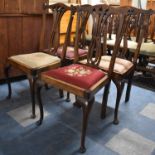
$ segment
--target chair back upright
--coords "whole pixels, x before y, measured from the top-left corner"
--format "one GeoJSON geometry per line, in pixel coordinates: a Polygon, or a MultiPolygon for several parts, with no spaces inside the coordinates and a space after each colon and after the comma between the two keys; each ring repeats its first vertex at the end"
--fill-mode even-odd
{"type": "Polygon", "coordinates": [[[148,26],[150,21],[150,17],[152,13],[152,10],[141,10],[141,14],[139,22],[140,23],[139,26],[139,37],[137,39],[137,46],[136,50],[134,54],[133,61],[134,65],[138,64],[137,63],[137,60],[139,56],[141,46],[143,42],[148,34],[148,26]]]}
{"type": "Polygon", "coordinates": [[[80,48],[83,49],[87,49],[86,44],[85,36],[85,32],[87,31],[88,20],[90,16],[91,12],[91,10],[92,6],[88,4],[86,4],[84,5],[78,6],[77,9],[77,14],[76,29],[75,37],[74,48],[74,54],[75,56],[74,63],[77,63],[79,60],[79,56],[78,52],[80,48]]]}
{"type": "Polygon", "coordinates": [[[139,27],[140,21],[139,23],[140,19],[139,21],[140,17],[140,10],[142,10],[134,7],[130,7],[132,8],[132,14],[131,14],[127,29],[127,35],[128,39],[127,37],[128,40],[132,40],[134,36],[134,40],[137,41],[138,36],[136,35],[138,35],[139,27]]]}
{"type": "MultiPolygon", "coordinates": [[[[131,21],[135,20],[139,21],[134,23],[136,23],[134,26],[134,30],[136,38],[136,44],[137,42],[135,49],[135,50],[130,60],[131,61],[132,61],[135,66],[137,64],[137,60],[139,56],[141,46],[143,42],[145,42],[148,35],[148,29],[150,21],[150,17],[152,13],[152,10],[145,10],[139,9],[132,7],[131,6],[132,12],[132,16],[130,16],[131,20],[131,21]]],[[[127,35],[124,37],[126,41],[125,41],[127,45],[123,45],[126,50],[123,51],[127,51],[127,47],[128,48],[130,49],[129,44],[129,42],[127,42],[127,38],[126,37],[127,35]]],[[[130,23],[128,26],[129,29],[130,25],[130,23]]]]}
{"type": "Polygon", "coordinates": [[[152,25],[151,26],[153,27],[150,28],[151,30],[150,29],[151,35],[150,34],[151,40],[152,41],[155,43],[155,10],[153,10],[152,21],[152,25]]]}
{"type": "Polygon", "coordinates": [[[111,10],[109,5],[108,5],[102,4],[104,5],[96,5],[92,7],[92,9],[91,14],[93,23],[92,26],[92,37],[89,46],[87,60],[87,64],[96,67],[98,67],[99,63],[100,63],[101,57],[106,51],[106,44],[108,29],[108,18],[111,14],[111,10]]]}
{"type": "Polygon", "coordinates": [[[45,39],[47,28],[46,23],[47,25],[48,19],[47,21],[49,13],[50,14],[52,14],[52,21],[50,27],[48,27],[48,33],[50,33],[50,37],[47,51],[51,53],[52,55],[56,55],[57,50],[60,45],[60,28],[61,20],[64,14],[68,11],[70,11],[70,6],[68,6],[63,3],[57,3],[50,5],[46,3],[45,2],[43,7],[44,11],[42,17],[42,28],[40,40],[40,50],[44,50],[45,48],[44,49],[45,41],[48,39],[45,39]]]}
{"type": "Polygon", "coordinates": [[[116,33],[117,29],[117,16],[111,16],[111,19],[110,17],[108,24],[109,22],[109,24],[108,28],[109,26],[108,31],[108,39],[111,40],[112,39],[112,35],[116,33]]]}
{"type": "Polygon", "coordinates": [[[70,15],[68,24],[66,33],[64,42],[62,50],[61,58],[62,62],[62,64],[66,64],[66,57],[67,47],[70,46],[71,42],[71,34],[72,36],[71,32],[72,32],[73,21],[75,18],[75,14],[77,10],[77,6],[75,6],[71,5],[70,8],[70,15]]]}
{"type": "Polygon", "coordinates": [[[145,32],[144,41],[145,43],[154,42],[154,38],[153,40],[154,36],[155,32],[154,34],[155,30],[155,11],[151,9],[147,10],[149,11],[149,16],[147,18],[149,19],[148,26],[146,28],[145,32]]]}

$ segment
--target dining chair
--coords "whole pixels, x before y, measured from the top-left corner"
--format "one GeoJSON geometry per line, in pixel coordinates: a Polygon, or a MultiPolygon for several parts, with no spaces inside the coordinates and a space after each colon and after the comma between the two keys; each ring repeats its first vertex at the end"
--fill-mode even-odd
{"type": "MultiPolygon", "coordinates": [[[[145,55],[145,51],[149,56],[149,53],[153,53],[152,54],[154,53],[152,52],[155,47],[153,41],[149,39],[148,38],[149,32],[148,34],[149,29],[151,14],[152,16],[153,12],[152,10],[146,10],[148,11],[143,10],[139,10],[142,12],[139,15],[138,19],[134,19],[139,21],[137,22],[139,23],[135,24],[136,28],[134,28],[136,32],[134,33],[137,34],[134,41],[134,39],[127,40],[129,41],[127,43],[128,49],[129,54],[134,55],[135,59],[133,60],[135,63],[135,70],[137,70],[137,63],[140,63],[142,54],[143,55],[145,55]],[[142,34],[140,37],[141,32],[142,30],[142,34]]],[[[130,97],[132,82],[133,77],[134,73],[134,70],[133,73],[128,81],[126,93],[125,100],[125,102],[128,102],[130,97]]]]}
{"type": "Polygon", "coordinates": [[[142,72],[143,76],[148,76],[148,75],[153,77],[155,73],[155,67],[154,69],[155,59],[155,38],[154,40],[155,32],[155,11],[152,10],[152,14],[149,15],[151,15],[150,17],[150,21],[148,25],[148,28],[145,39],[141,46],[140,51],[139,60],[137,65],[136,70],[142,72]]]}
{"type": "Polygon", "coordinates": [[[38,102],[40,110],[40,118],[37,123],[38,125],[42,124],[43,119],[44,115],[42,100],[41,94],[41,90],[44,84],[49,84],[59,89],[65,90],[76,95],[82,108],[83,113],[82,126],[81,141],[80,148],[80,152],[83,153],[86,151],[85,144],[85,139],[87,126],[88,122],[88,118],[94,102],[95,94],[107,84],[110,82],[112,76],[114,63],[116,55],[120,45],[122,38],[122,33],[125,29],[124,26],[125,18],[127,17],[129,10],[125,8],[120,12],[119,25],[117,36],[117,40],[116,40],[112,55],[108,72],[105,72],[99,68],[101,57],[107,50],[106,44],[108,28],[108,24],[107,20],[110,18],[111,14],[115,14],[119,11],[107,5],[97,5],[95,6],[91,6],[87,7],[79,6],[77,8],[77,18],[76,31],[74,51],[76,56],[74,60],[74,64],[73,64],[44,72],[41,72],[40,79],[37,83],[37,92],[38,102]],[[90,43],[88,47],[87,60],[87,64],[82,64],[78,63],[78,59],[79,39],[79,34],[81,21],[88,12],[90,12],[90,16],[92,16],[93,21],[92,38],[90,43]],[[101,37],[104,43],[101,45],[101,37]]]}
{"type": "MultiPolygon", "coordinates": [[[[132,82],[132,80],[137,63],[140,50],[142,42],[144,38],[147,27],[149,22],[150,10],[142,10],[132,7],[131,8],[131,14],[130,19],[126,28],[126,32],[124,34],[123,39],[120,45],[120,49],[118,53],[116,58],[112,77],[112,81],[113,81],[115,85],[117,90],[117,94],[115,108],[114,115],[114,119],[113,123],[116,124],[120,123],[119,122],[118,117],[118,112],[120,101],[121,98],[125,80],[127,80],[127,84],[126,97],[125,101],[127,102],[129,99],[132,82]],[[131,24],[135,20],[135,24],[133,28],[135,29],[134,33],[138,32],[137,36],[135,37],[136,41],[127,40],[129,36],[128,32],[130,32],[131,24]],[[135,51],[131,53],[130,52],[131,50],[135,51]],[[138,16],[138,21],[137,19],[138,16]]],[[[105,118],[106,116],[106,111],[108,96],[110,86],[110,82],[105,88],[103,99],[101,114],[101,118],[105,118]]],[[[100,65],[101,69],[106,70],[104,71],[108,70],[110,58],[112,57],[109,55],[105,56],[101,57],[100,65]]],[[[107,46],[110,46],[111,50],[113,47],[112,48],[113,45],[111,41],[111,44],[107,42],[107,46]]]]}
{"type": "MultiPolygon", "coordinates": [[[[12,66],[20,70],[26,74],[29,81],[31,95],[32,109],[32,118],[35,118],[36,114],[35,113],[35,85],[38,78],[39,74],[43,71],[59,67],[61,64],[61,58],[60,58],[56,55],[55,54],[57,50],[60,45],[60,25],[62,17],[63,16],[65,12],[70,10],[70,7],[62,3],[58,3],[51,5],[49,5],[45,3],[43,8],[44,10],[42,17],[42,27],[40,40],[40,44],[39,51],[32,51],[32,53],[28,54],[23,54],[10,56],[8,59],[8,64],[5,69],[6,80],[8,85],[8,98],[11,98],[12,91],[11,86],[11,82],[9,76],[9,72],[12,66]],[[50,39],[49,48],[48,50],[44,50],[47,39],[44,38],[48,35],[46,35],[47,29],[49,30],[48,33],[50,33],[50,39]],[[47,22],[47,18],[51,13],[52,15],[52,22],[50,26],[52,26],[50,28],[46,26],[47,22]],[[46,52],[50,50],[50,53],[46,52]]],[[[62,91],[60,91],[60,95],[62,98],[62,91]]]]}
{"type": "MultiPolygon", "coordinates": [[[[70,29],[67,30],[71,30],[67,32],[66,38],[69,38],[65,40],[64,46],[59,47],[57,51],[57,55],[60,57],[65,58],[62,61],[62,66],[68,65],[73,63],[75,60],[75,58],[81,60],[85,59],[87,56],[88,51],[86,42],[85,37],[85,32],[87,28],[90,12],[80,12],[81,17],[83,17],[80,21],[80,25],[78,33],[78,38],[79,36],[78,42],[79,46],[78,47],[77,53],[73,51],[76,49],[74,48],[76,45],[75,40],[75,36],[74,34],[74,38],[72,35],[72,30],[70,29]],[[72,37],[71,39],[72,36],[73,38],[73,41],[71,41],[72,37]]],[[[75,5],[73,8],[72,6],[72,11],[74,15],[73,20],[76,20],[77,18],[76,9],[75,5]]],[[[89,4],[85,4],[81,6],[86,9],[90,7],[90,5],[89,4]]],[[[67,93],[67,96],[66,101],[69,102],[70,100],[70,93],[67,93]]],[[[72,29],[73,26],[74,25],[70,25],[72,29]]],[[[73,23],[74,22],[70,23],[73,24],[73,23]]],[[[76,32],[75,33],[76,35],[76,32]]]]}

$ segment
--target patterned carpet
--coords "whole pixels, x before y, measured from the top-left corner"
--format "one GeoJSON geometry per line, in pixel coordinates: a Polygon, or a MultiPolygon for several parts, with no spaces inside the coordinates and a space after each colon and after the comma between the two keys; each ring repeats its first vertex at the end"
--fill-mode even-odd
{"type": "MultiPolygon", "coordinates": [[[[66,103],[64,99],[59,98],[57,89],[52,88],[48,91],[44,90],[42,92],[46,116],[42,125],[43,126],[37,127],[35,122],[38,118],[34,120],[30,118],[31,110],[30,99],[28,82],[25,80],[23,81],[13,83],[13,95],[11,100],[6,100],[7,89],[6,85],[0,85],[0,155],[77,155],[80,141],[82,111],[76,108],[70,103],[66,103]]],[[[124,103],[124,92],[123,94],[119,111],[119,118],[120,122],[117,126],[112,124],[116,93],[115,85],[112,85],[109,98],[107,115],[106,119],[102,120],[100,118],[100,104],[103,90],[96,95],[96,100],[91,113],[87,133],[86,144],[87,150],[86,155],[155,155],[155,92],[135,86],[132,87],[131,99],[128,103],[124,103]]],[[[72,102],[74,101],[74,96],[72,96],[72,102]]]]}

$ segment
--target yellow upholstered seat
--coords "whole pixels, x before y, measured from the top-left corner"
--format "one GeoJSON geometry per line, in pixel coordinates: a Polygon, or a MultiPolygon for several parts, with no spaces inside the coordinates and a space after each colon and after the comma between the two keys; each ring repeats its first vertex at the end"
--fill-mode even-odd
{"type": "MultiPolygon", "coordinates": [[[[115,39],[108,39],[107,41],[107,45],[112,46],[114,46],[115,42],[115,39]]],[[[120,46],[121,46],[121,45],[120,44],[120,46]]]]}
{"type": "MultiPolygon", "coordinates": [[[[127,48],[133,50],[135,50],[137,47],[137,42],[129,40],[128,40],[127,44],[127,48]]],[[[107,45],[112,46],[114,46],[115,42],[115,39],[111,39],[113,40],[107,40],[107,45]]],[[[122,39],[120,46],[122,49],[124,46],[123,41],[122,39]]]]}
{"type": "Polygon", "coordinates": [[[142,43],[141,50],[140,48],[140,53],[144,54],[142,55],[155,56],[155,44],[152,42],[148,43],[142,43]]]}
{"type": "Polygon", "coordinates": [[[38,52],[34,53],[28,54],[17,55],[9,57],[9,60],[21,65],[29,69],[38,69],[43,68],[49,66],[51,66],[55,64],[60,63],[60,58],[59,58],[55,56],[50,55],[42,52],[38,52]]]}
{"type": "MultiPolygon", "coordinates": [[[[116,36],[115,34],[111,34],[111,39],[109,39],[109,34],[107,34],[107,45],[109,41],[109,43],[112,41],[113,46],[115,42],[114,43],[116,36]]],[[[85,36],[87,41],[90,41],[92,39],[92,35],[90,34],[86,34],[85,36]]],[[[102,38],[101,41],[102,42],[103,42],[102,38]]]]}
{"type": "MultiPolygon", "coordinates": [[[[146,55],[149,56],[155,56],[155,44],[152,42],[145,42],[147,43],[143,42],[140,49],[140,54],[146,55]]],[[[127,44],[127,48],[132,52],[134,52],[136,50],[137,46],[137,42],[129,40],[128,40],[127,44]]],[[[107,45],[112,46],[115,44],[115,39],[111,39],[113,40],[107,40],[107,45]]],[[[123,47],[123,40],[120,45],[120,47],[123,47]]]]}
{"type": "MultiPolygon", "coordinates": [[[[142,43],[140,50],[140,54],[148,56],[155,56],[155,44],[152,42],[148,42],[146,43],[142,43]]],[[[130,46],[129,47],[132,53],[133,51],[134,53],[134,51],[136,47],[136,43],[133,41],[131,42],[130,40],[130,46]]]]}

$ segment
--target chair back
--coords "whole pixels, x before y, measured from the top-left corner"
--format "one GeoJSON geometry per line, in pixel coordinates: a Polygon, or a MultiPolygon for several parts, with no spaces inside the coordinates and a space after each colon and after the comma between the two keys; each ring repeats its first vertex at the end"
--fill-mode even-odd
{"type": "Polygon", "coordinates": [[[86,5],[77,6],[77,15],[76,30],[75,37],[74,48],[75,56],[74,63],[78,62],[79,58],[79,52],[78,54],[79,49],[86,49],[86,42],[85,33],[87,30],[88,20],[90,16],[92,6],[88,4],[84,4],[86,5]]]}
{"type": "Polygon", "coordinates": [[[138,28],[139,26],[139,32],[138,30],[139,37],[137,39],[137,47],[134,53],[133,62],[136,66],[137,63],[137,60],[139,56],[141,46],[143,41],[145,41],[146,37],[148,34],[148,28],[150,20],[150,17],[152,13],[152,10],[141,10],[139,22],[138,28]]]}
{"type": "MultiPolygon", "coordinates": [[[[148,36],[148,30],[150,21],[150,17],[152,13],[152,10],[145,10],[139,9],[132,7],[131,6],[132,14],[130,17],[131,18],[130,21],[135,21],[135,23],[133,27],[133,31],[135,32],[136,40],[135,39],[136,43],[137,43],[133,53],[130,58],[130,55],[129,58],[133,63],[135,65],[137,64],[137,60],[139,56],[140,50],[142,43],[146,41],[146,39],[148,36]]],[[[127,41],[127,33],[125,37],[125,40],[124,48],[125,50],[123,51],[128,51],[127,50],[128,47],[129,49],[129,43],[127,41]]],[[[128,29],[130,29],[130,22],[128,25],[128,29]]],[[[124,54],[124,56],[126,56],[126,52],[124,54]]],[[[127,58],[128,60],[128,57],[127,58]]]]}
{"type": "Polygon", "coordinates": [[[122,39],[126,32],[131,13],[132,13],[130,8],[124,7],[119,7],[115,8],[107,5],[96,5],[92,7],[92,11],[91,14],[93,19],[92,38],[89,45],[88,49],[87,64],[98,68],[101,59],[101,55],[102,56],[107,54],[107,38],[109,30],[110,22],[111,21],[113,17],[117,17],[117,27],[115,30],[116,35],[116,39],[114,45],[112,55],[108,72],[109,77],[111,78],[116,57],[119,51],[122,39]]]}
{"type": "Polygon", "coordinates": [[[123,38],[121,45],[121,48],[117,54],[117,58],[118,57],[130,60],[131,61],[135,64],[136,64],[139,54],[141,45],[143,41],[144,41],[147,34],[148,27],[150,19],[150,14],[151,16],[152,12],[151,10],[144,10],[133,7],[121,7],[129,10],[129,14],[128,17],[125,22],[126,24],[126,31],[124,31],[123,38]],[[133,53],[129,53],[130,46],[133,46],[134,44],[134,51],[133,53]],[[131,39],[134,38],[133,40],[131,39]]]}
{"type": "Polygon", "coordinates": [[[69,23],[67,30],[67,31],[64,44],[63,45],[62,60],[65,61],[67,49],[68,46],[73,46],[74,48],[74,62],[77,62],[78,58],[79,60],[79,55],[78,50],[81,49],[86,49],[85,38],[85,32],[87,28],[88,19],[90,14],[90,10],[91,5],[85,4],[87,5],[75,6],[71,6],[71,13],[69,23]],[[76,20],[76,30],[73,42],[71,42],[72,31],[73,21],[75,18],[76,20]]]}
{"type": "MultiPolygon", "coordinates": [[[[115,41],[112,54],[111,59],[109,70],[108,73],[109,71],[109,76],[111,77],[114,72],[113,71],[114,66],[116,57],[122,57],[126,54],[127,50],[127,42],[128,32],[128,28],[130,24],[132,18],[131,18],[134,14],[134,12],[132,8],[130,7],[117,7],[116,9],[112,8],[112,12],[113,11],[111,16],[109,17],[115,19],[116,23],[115,34],[116,34],[115,41]],[[123,42],[124,48],[123,50],[119,50],[121,49],[120,47],[122,43],[123,42]]],[[[109,26],[111,26],[110,24],[109,26]]]]}
{"type": "Polygon", "coordinates": [[[70,6],[68,6],[62,3],[57,3],[50,5],[46,3],[44,3],[43,7],[44,11],[42,17],[42,29],[40,41],[40,50],[42,50],[44,49],[45,39],[45,33],[47,29],[49,30],[48,33],[50,33],[50,40],[49,42],[48,49],[53,55],[57,53],[56,52],[58,48],[60,45],[60,28],[61,20],[63,16],[65,13],[66,12],[70,10],[70,6]],[[48,21],[48,15],[49,15],[52,14],[52,21],[50,27],[46,28],[48,27],[46,26],[48,21]]]}

